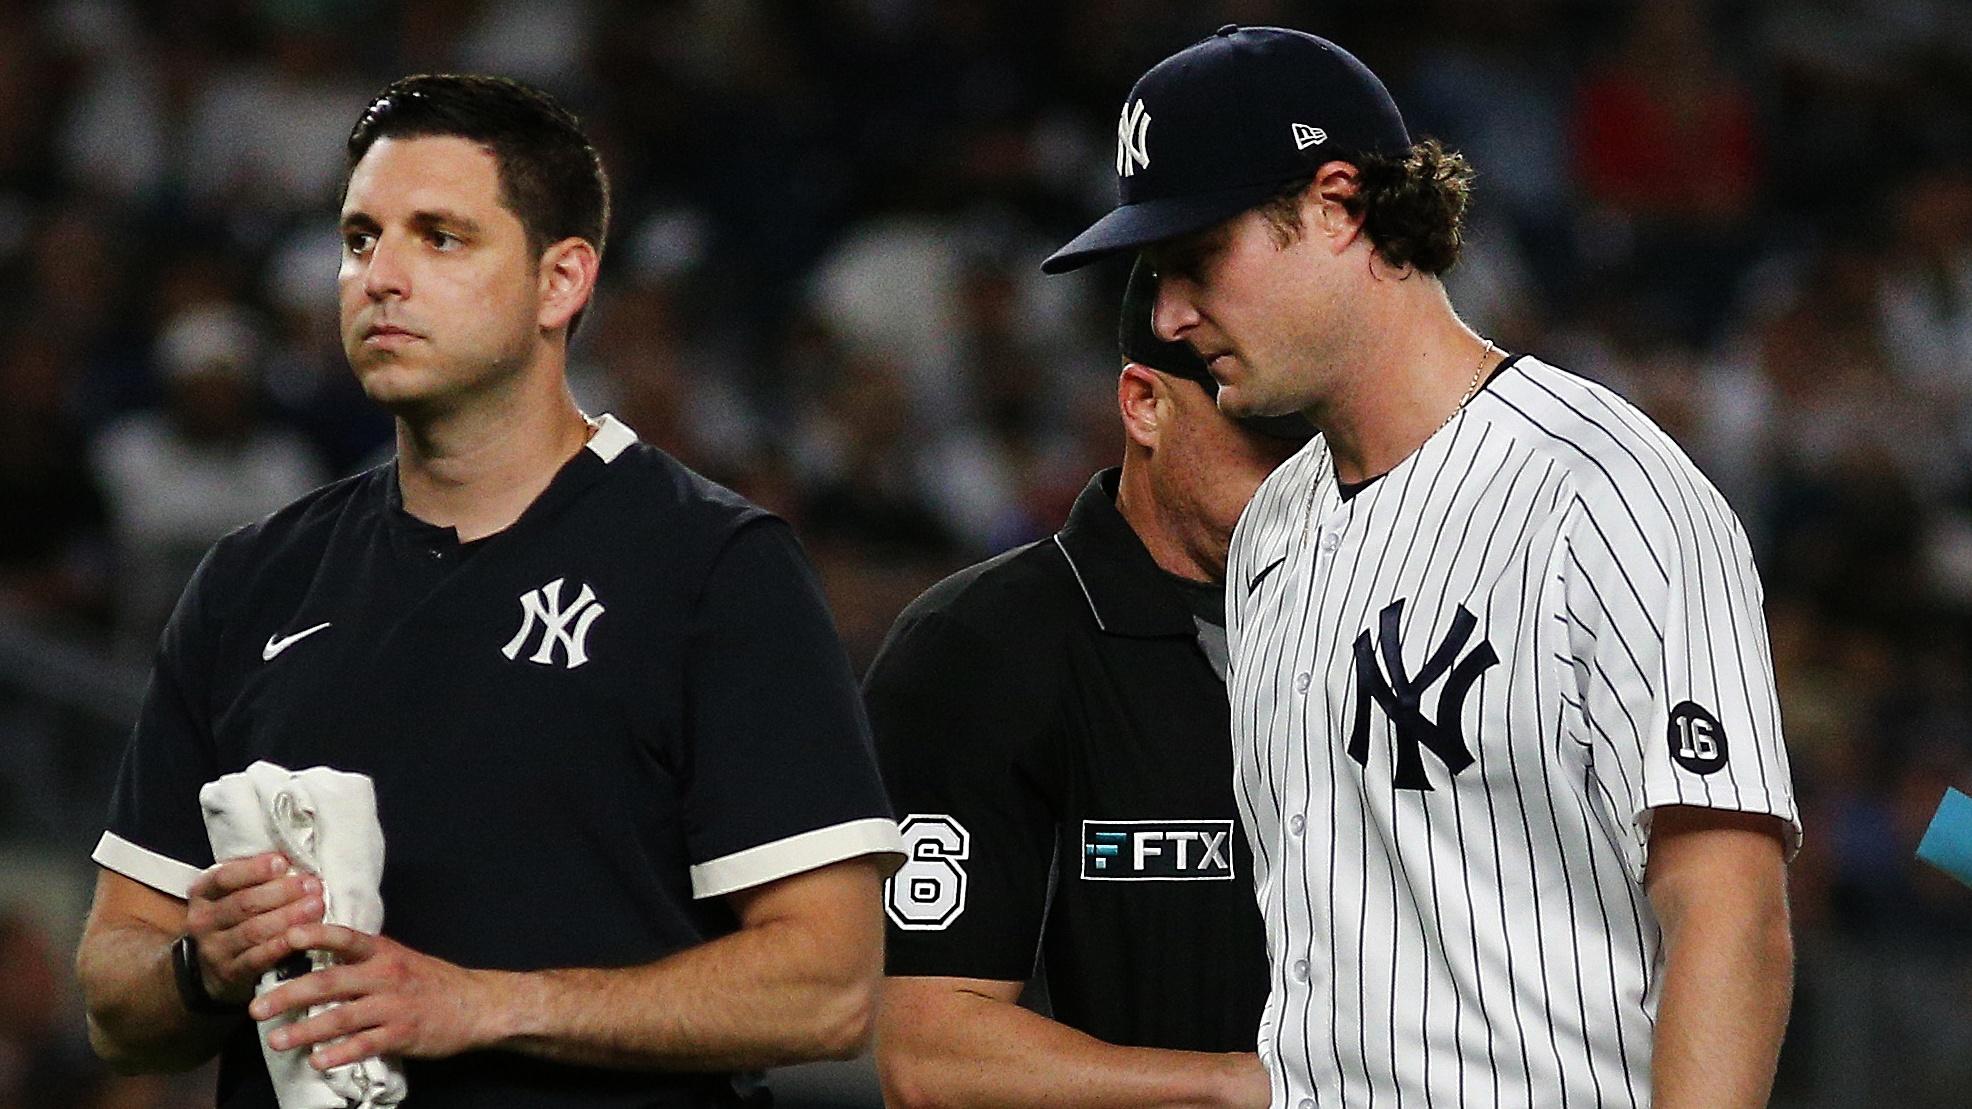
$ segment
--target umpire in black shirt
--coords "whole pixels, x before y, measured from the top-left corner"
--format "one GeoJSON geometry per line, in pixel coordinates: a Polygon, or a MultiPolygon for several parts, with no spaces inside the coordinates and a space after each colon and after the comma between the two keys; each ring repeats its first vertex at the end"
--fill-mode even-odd
{"type": "Polygon", "coordinates": [[[1253,1050],[1266,989],[1263,936],[1232,792],[1222,575],[1232,528],[1259,482],[1311,435],[1298,416],[1241,425],[1216,410],[1214,382],[1192,350],[1151,335],[1155,279],[1140,265],[1132,276],[1123,307],[1118,398],[1125,434],[1123,466],[1095,475],[1057,535],[969,568],[935,586],[902,613],[864,683],[880,763],[910,858],[884,887],[889,939],[877,1058],[887,1097],[895,1105],[1265,1106],[1268,1082],[1253,1050]],[[1016,1004],[1039,963],[1054,1019],[1016,1004]]]}

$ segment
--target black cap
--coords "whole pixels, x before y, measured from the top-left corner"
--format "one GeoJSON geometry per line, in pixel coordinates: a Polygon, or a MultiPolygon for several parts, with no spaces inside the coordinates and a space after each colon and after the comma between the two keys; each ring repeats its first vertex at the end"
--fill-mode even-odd
{"type": "MultiPolygon", "coordinates": [[[[1152,320],[1157,294],[1157,277],[1147,264],[1139,260],[1133,268],[1123,300],[1119,324],[1119,347],[1123,358],[1169,375],[1190,380],[1200,385],[1210,397],[1216,398],[1219,386],[1204,362],[1187,343],[1161,340],[1155,333],[1152,320]]],[[[1237,420],[1243,426],[1275,438],[1296,442],[1306,442],[1315,430],[1299,413],[1278,416],[1250,417],[1237,420]]]]}
{"type": "Polygon", "coordinates": [[[1118,206],[1047,259],[1041,267],[1047,273],[1063,273],[1106,255],[1207,228],[1269,198],[1288,182],[1310,175],[1328,161],[1351,161],[1368,154],[1399,154],[1412,144],[1402,116],[1382,81],[1355,57],[1326,39],[1287,28],[1227,26],[1154,66],[1140,78],[1125,101],[1117,132],[1118,206]]]}

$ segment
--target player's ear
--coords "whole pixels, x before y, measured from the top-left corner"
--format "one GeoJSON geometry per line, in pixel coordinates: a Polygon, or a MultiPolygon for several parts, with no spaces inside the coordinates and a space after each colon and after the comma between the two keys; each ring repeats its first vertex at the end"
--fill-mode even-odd
{"type": "Polygon", "coordinates": [[[1118,403],[1126,433],[1132,441],[1147,448],[1156,448],[1163,419],[1168,415],[1165,382],[1156,372],[1138,363],[1128,362],[1118,378],[1118,403]]]}
{"type": "Polygon", "coordinates": [[[542,254],[538,270],[538,287],[540,306],[537,323],[544,330],[563,328],[592,298],[599,271],[599,256],[592,243],[577,237],[570,237],[550,245],[542,254]]]}
{"type": "Polygon", "coordinates": [[[1352,164],[1333,160],[1321,166],[1301,197],[1301,213],[1303,226],[1320,235],[1333,252],[1339,253],[1353,243],[1362,231],[1363,215],[1359,212],[1352,215],[1346,202],[1357,195],[1361,186],[1360,170],[1352,164]]]}

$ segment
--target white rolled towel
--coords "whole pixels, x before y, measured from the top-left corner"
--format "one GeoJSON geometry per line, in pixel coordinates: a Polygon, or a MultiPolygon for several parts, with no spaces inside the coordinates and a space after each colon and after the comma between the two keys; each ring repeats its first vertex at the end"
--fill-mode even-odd
{"type": "MultiPolygon", "coordinates": [[[[310,873],[321,879],[326,922],[373,934],[381,930],[384,912],[380,894],[384,849],[372,781],[365,775],[315,767],[293,772],[269,762],[259,760],[240,772],[227,774],[201,787],[200,801],[214,860],[223,861],[278,850],[292,861],[291,873],[310,873]]],[[[281,1109],[384,1109],[402,1102],[407,1089],[401,1068],[394,1060],[371,1058],[319,1072],[310,1065],[306,1049],[275,1050],[267,1044],[268,1033],[339,1004],[333,1002],[258,1022],[263,1054],[281,1109]]],[[[278,970],[269,970],[255,987],[261,995],[282,983],[278,970]]],[[[334,958],[320,951],[306,955],[314,970],[332,964],[334,958]]]]}

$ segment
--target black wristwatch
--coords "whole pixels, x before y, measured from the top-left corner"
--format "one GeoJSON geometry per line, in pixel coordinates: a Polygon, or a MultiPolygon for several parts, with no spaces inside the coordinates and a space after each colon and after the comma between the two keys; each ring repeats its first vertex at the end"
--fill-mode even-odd
{"type": "Polygon", "coordinates": [[[189,933],[181,936],[171,945],[171,958],[175,981],[181,1002],[191,1012],[210,1015],[236,1015],[244,1011],[244,1004],[221,1001],[212,997],[206,990],[194,938],[189,933]]]}

